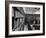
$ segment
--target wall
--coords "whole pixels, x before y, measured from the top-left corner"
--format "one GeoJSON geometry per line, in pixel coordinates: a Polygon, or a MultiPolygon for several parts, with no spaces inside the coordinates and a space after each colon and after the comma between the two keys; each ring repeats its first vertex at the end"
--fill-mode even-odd
{"type": "MultiPolygon", "coordinates": [[[[5,38],[4,36],[5,36],[5,0],[0,0],[0,38],[5,38]]],[[[45,34],[44,36],[29,36],[29,37],[12,37],[12,38],[46,38],[46,33],[45,34]]],[[[46,3],[46,0],[19,0],[19,1],[29,1],[30,3],[31,1],[35,2],[36,1],[36,2],[45,2],[46,3]]],[[[45,9],[46,9],[46,4],[45,4],[45,9]]],[[[45,16],[46,16],[46,13],[45,13],[45,16]]],[[[46,23],[46,20],[45,20],[46,23]]],[[[46,17],[45,18],[46,19],[46,17]]],[[[46,30],[45,31],[46,32],[46,30]]],[[[14,0],[15,1],[15,0],[14,0]]],[[[45,26],[46,27],[46,26],[45,26]]],[[[45,29],[46,29],[46,28],[45,29]]]]}

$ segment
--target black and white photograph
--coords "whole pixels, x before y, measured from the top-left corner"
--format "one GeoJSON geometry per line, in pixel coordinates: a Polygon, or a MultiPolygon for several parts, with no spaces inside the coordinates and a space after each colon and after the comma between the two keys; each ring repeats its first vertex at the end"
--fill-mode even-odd
{"type": "Polygon", "coordinates": [[[12,7],[13,11],[12,18],[12,31],[28,31],[31,30],[29,31],[34,30],[40,30],[40,8],[32,7],[12,7]]]}
{"type": "Polygon", "coordinates": [[[9,6],[8,11],[9,15],[7,16],[9,17],[8,20],[8,35],[11,36],[18,36],[16,35],[20,36],[24,36],[25,34],[25,36],[30,35],[28,36],[32,35],[30,36],[37,35],[44,35],[44,12],[45,14],[44,9],[44,3],[38,3],[32,2],[28,3],[30,2],[25,3],[27,2],[24,3],[20,2],[22,3],[18,2],[20,3],[9,3],[9,4],[8,8],[9,6]]]}

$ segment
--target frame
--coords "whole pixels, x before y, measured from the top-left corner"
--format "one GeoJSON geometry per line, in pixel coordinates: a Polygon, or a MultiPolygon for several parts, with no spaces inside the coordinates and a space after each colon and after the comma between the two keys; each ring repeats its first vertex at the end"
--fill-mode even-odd
{"type": "Polygon", "coordinates": [[[16,37],[29,36],[39,36],[37,35],[41,36],[39,35],[45,35],[45,3],[37,2],[24,2],[20,1],[22,2],[18,1],[9,1],[7,2],[6,0],[5,4],[6,8],[5,6],[5,36],[8,37],[16,37]],[[29,19],[28,20],[28,18],[29,18],[29,19]],[[32,18],[32,19],[31,20],[31,18],[32,18]]]}

